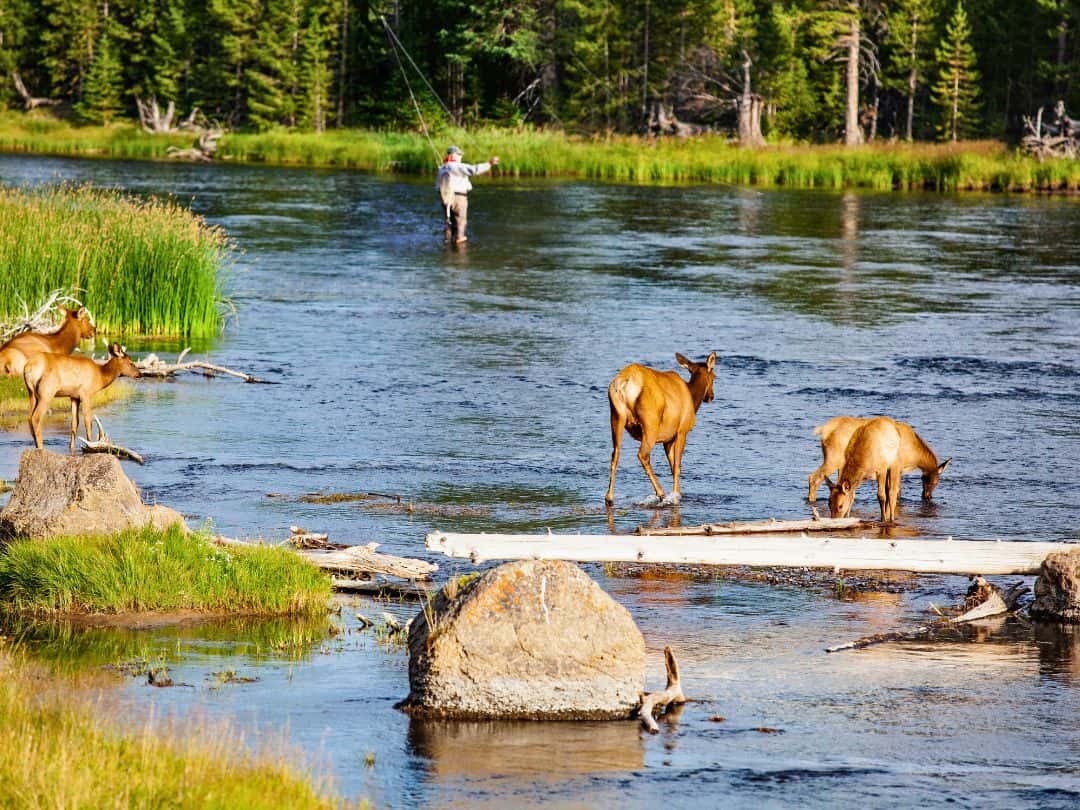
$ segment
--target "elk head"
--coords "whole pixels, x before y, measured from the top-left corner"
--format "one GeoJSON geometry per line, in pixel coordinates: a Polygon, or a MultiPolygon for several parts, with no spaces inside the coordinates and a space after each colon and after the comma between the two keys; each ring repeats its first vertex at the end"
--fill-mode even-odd
{"type": "Polygon", "coordinates": [[[87,339],[95,337],[96,333],[96,327],[86,307],[81,306],[76,309],[66,309],[66,319],[76,324],[80,339],[87,339]]]}
{"type": "Polygon", "coordinates": [[[922,475],[922,500],[926,502],[931,501],[933,492],[939,481],[941,475],[952,461],[951,457],[940,464],[933,470],[922,475]]]}
{"type": "Polygon", "coordinates": [[[124,376],[134,378],[141,378],[141,372],[131,359],[124,348],[118,344],[114,343],[109,346],[110,363],[115,363],[115,367],[119,369],[117,376],[124,376]]]}
{"type": "Polygon", "coordinates": [[[691,376],[688,385],[694,401],[695,411],[702,402],[711,402],[714,398],[713,386],[715,379],[714,369],[716,360],[716,352],[711,352],[704,363],[697,363],[690,360],[680,353],[676,353],[675,357],[678,364],[689,371],[691,376]]]}
{"type": "Polygon", "coordinates": [[[854,488],[849,480],[841,479],[839,484],[835,484],[826,476],[824,480],[829,489],[829,505],[831,516],[835,518],[847,516],[851,510],[854,498],[854,488]]]}

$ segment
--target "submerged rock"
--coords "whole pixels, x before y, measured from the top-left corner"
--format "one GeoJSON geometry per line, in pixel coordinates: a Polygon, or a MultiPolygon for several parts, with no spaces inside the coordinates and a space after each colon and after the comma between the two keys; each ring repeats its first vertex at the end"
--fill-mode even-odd
{"type": "Polygon", "coordinates": [[[184,520],[177,511],[161,506],[148,506],[144,504],[135,485],[125,476],[118,459],[110,455],[96,454],[78,457],[57,454],[46,450],[31,449],[24,452],[20,461],[19,478],[7,504],[0,512],[0,540],[18,537],[44,538],[65,535],[108,534],[148,525],[163,528],[184,520]]]}
{"type": "Polygon", "coordinates": [[[1080,549],[1048,555],[1043,562],[1034,588],[1035,599],[1030,608],[1030,615],[1035,619],[1080,624],[1080,549]]]}
{"type": "Polygon", "coordinates": [[[444,589],[411,623],[409,638],[410,696],[400,706],[414,715],[480,718],[539,718],[589,719],[629,717],[638,705],[644,682],[645,650],[644,639],[626,609],[617,603],[576,566],[561,561],[522,561],[502,565],[461,586],[444,589]]]}

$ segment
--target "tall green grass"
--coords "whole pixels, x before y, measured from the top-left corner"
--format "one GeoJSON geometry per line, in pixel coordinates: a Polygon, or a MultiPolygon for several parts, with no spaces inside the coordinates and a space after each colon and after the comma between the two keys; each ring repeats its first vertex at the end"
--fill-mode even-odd
{"type": "MultiPolygon", "coordinates": [[[[634,184],[707,183],[837,189],[841,188],[1030,191],[1080,191],[1080,161],[1050,160],[1041,163],[994,140],[950,144],[877,143],[854,148],[837,145],[780,144],[751,149],[738,147],[719,134],[680,140],[613,135],[575,136],[555,129],[479,127],[467,130],[445,129],[438,134],[434,152],[423,135],[354,129],[312,133],[279,130],[260,133],[228,133],[219,142],[218,158],[227,161],[358,169],[371,172],[432,173],[445,147],[454,142],[466,150],[468,160],[481,161],[496,153],[504,160],[499,172],[515,176],[573,177],[634,184]]],[[[41,112],[0,114],[0,150],[37,153],[163,159],[169,146],[190,146],[193,136],[152,136],[127,123],[103,127],[74,127],[41,112]]]]}
{"type": "Polygon", "coordinates": [[[210,337],[220,332],[223,316],[222,274],[231,249],[225,234],[174,202],[156,199],[138,200],[116,191],[61,185],[32,190],[0,188],[0,321],[19,315],[25,306],[34,307],[55,289],[73,290],[94,315],[97,325],[110,333],[210,337]]]}
{"type": "Polygon", "coordinates": [[[46,540],[17,540],[0,549],[0,607],[11,612],[34,615],[187,610],[268,615],[320,615],[326,612],[331,589],[329,577],[306,561],[284,549],[257,546],[250,549],[217,547],[198,534],[186,534],[177,526],[161,531],[150,528],[97,537],[65,537],[46,540]]]}
{"type": "Polygon", "coordinates": [[[178,728],[161,723],[126,729],[111,721],[100,705],[79,689],[81,682],[52,676],[15,655],[0,654],[0,808],[93,808],[99,810],[138,808],[287,808],[328,810],[342,806],[310,781],[286,753],[246,753],[240,736],[222,725],[178,728]]]}

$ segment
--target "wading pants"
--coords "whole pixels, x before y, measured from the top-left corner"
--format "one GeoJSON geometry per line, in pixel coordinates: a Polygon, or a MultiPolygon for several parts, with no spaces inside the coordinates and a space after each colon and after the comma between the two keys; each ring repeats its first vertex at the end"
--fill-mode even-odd
{"type": "Polygon", "coordinates": [[[467,195],[463,193],[454,193],[453,201],[449,208],[449,215],[445,227],[444,235],[447,242],[465,242],[466,234],[468,200],[467,195]]]}

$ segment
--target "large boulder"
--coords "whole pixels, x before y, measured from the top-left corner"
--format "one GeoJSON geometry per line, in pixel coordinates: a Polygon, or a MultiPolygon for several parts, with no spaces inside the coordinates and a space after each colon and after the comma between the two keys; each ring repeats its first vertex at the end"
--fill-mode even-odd
{"type": "Polygon", "coordinates": [[[1076,624],[1080,624],[1080,549],[1049,554],[1043,562],[1035,586],[1035,599],[1030,608],[1030,615],[1036,619],[1076,624]]]}
{"type": "Polygon", "coordinates": [[[629,717],[638,705],[644,682],[645,648],[643,637],[627,611],[576,566],[562,561],[529,561],[506,563],[457,588],[454,581],[412,620],[409,636],[409,663],[410,695],[401,707],[415,715],[479,718],[599,719],[629,717]]]}
{"type": "Polygon", "coordinates": [[[78,457],[57,454],[46,450],[32,449],[24,452],[20,461],[18,480],[7,504],[0,512],[0,541],[17,537],[43,538],[66,535],[108,534],[148,525],[163,528],[184,520],[179,513],[166,507],[144,505],[136,486],[126,477],[117,458],[109,455],[95,454],[78,457]]]}

